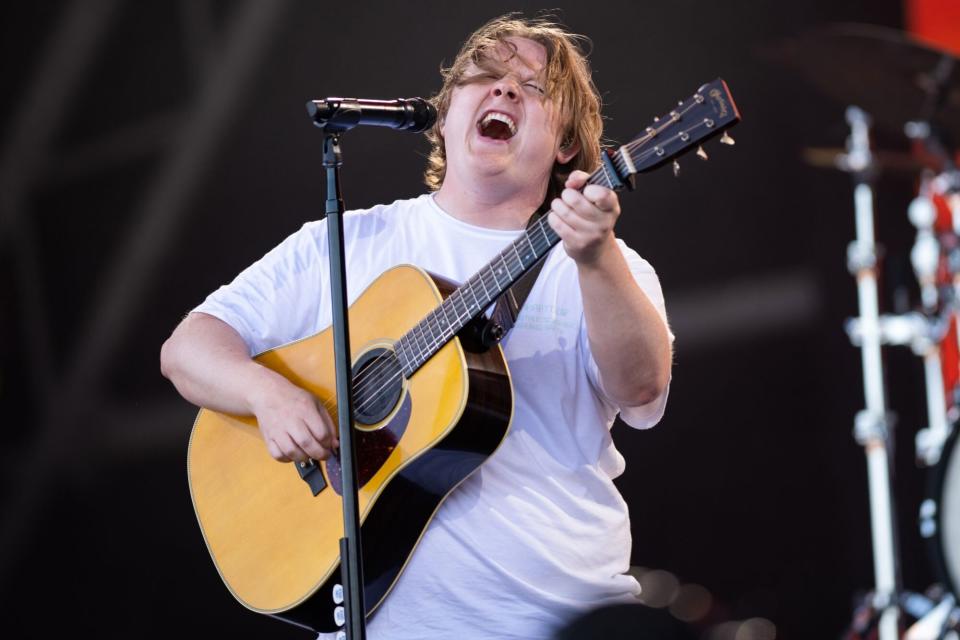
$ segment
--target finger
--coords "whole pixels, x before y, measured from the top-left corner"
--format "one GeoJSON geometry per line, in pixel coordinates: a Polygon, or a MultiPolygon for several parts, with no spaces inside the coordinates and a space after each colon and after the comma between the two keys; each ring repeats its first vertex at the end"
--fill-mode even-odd
{"type": "Polygon", "coordinates": [[[582,223],[578,216],[578,213],[567,203],[560,199],[555,199],[551,206],[552,211],[558,219],[562,221],[573,231],[578,231],[582,223]]]}
{"type": "Polygon", "coordinates": [[[618,198],[615,192],[608,188],[597,185],[587,185],[582,192],[583,196],[601,210],[605,212],[610,212],[616,210],[619,206],[618,198]]]}
{"type": "Polygon", "coordinates": [[[277,444],[285,456],[292,461],[301,462],[307,461],[310,457],[296,442],[289,433],[284,433],[275,438],[277,444]]]}
{"type": "Polygon", "coordinates": [[[559,216],[558,216],[554,210],[548,216],[548,223],[561,238],[562,240],[576,235],[576,231],[559,216]]]}
{"type": "Polygon", "coordinates": [[[268,451],[272,458],[273,458],[279,462],[291,462],[291,460],[284,454],[279,446],[273,439],[269,439],[266,443],[268,451]]]}
{"type": "Polygon", "coordinates": [[[570,209],[578,215],[588,219],[593,219],[598,217],[602,214],[595,210],[593,203],[586,199],[584,195],[579,191],[572,189],[564,189],[561,194],[561,201],[567,205],[570,209]]]}
{"type": "Polygon", "coordinates": [[[328,449],[337,449],[339,446],[339,426],[335,424],[325,406],[320,403],[318,398],[316,406],[321,426],[325,433],[329,434],[329,440],[325,438],[320,439],[321,443],[328,449]]]}
{"type": "Polygon", "coordinates": [[[333,448],[336,439],[335,432],[329,419],[324,420],[326,411],[318,407],[316,411],[304,418],[304,421],[313,439],[327,450],[333,448]]]}
{"type": "Polygon", "coordinates": [[[586,184],[589,178],[589,174],[581,170],[577,170],[570,173],[565,183],[565,187],[579,190],[586,184]]]}
{"type": "Polygon", "coordinates": [[[329,456],[329,447],[318,440],[304,423],[298,427],[291,430],[291,436],[294,441],[299,447],[303,451],[311,458],[315,460],[322,460],[329,456]]]}

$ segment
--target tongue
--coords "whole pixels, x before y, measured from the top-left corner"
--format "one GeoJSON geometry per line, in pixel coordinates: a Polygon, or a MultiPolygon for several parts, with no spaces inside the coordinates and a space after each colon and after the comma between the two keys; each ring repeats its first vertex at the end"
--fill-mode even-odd
{"type": "Polygon", "coordinates": [[[492,120],[482,127],[481,128],[481,135],[499,140],[506,140],[511,137],[511,133],[509,127],[506,123],[496,120],[492,120]]]}

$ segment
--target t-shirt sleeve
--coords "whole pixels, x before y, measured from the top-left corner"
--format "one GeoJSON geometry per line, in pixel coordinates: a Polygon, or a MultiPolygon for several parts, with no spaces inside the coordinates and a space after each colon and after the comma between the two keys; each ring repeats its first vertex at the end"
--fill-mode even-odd
{"type": "MultiPolygon", "coordinates": [[[[591,352],[586,325],[582,320],[578,338],[582,352],[586,355],[585,359],[588,378],[606,404],[618,411],[622,420],[630,426],[641,429],[649,428],[657,424],[664,414],[670,383],[657,398],[646,404],[635,406],[620,406],[612,400],[606,390],[598,367],[591,352]]],[[[675,340],[667,320],[663,294],[657,274],[650,264],[618,239],[618,245],[623,253],[635,281],[657,310],[666,327],[671,343],[675,340]]]]}
{"type": "Polygon", "coordinates": [[[315,333],[321,328],[321,304],[328,295],[324,286],[326,282],[326,223],[320,221],[307,223],[260,259],[243,271],[230,283],[222,286],[209,295],[204,302],[193,310],[214,316],[230,325],[246,342],[251,356],[315,333]]]}

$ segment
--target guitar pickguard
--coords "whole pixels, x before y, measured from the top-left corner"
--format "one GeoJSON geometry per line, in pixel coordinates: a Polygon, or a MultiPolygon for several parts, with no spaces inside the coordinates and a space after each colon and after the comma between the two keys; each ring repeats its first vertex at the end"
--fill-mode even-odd
{"type": "MultiPolygon", "coordinates": [[[[376,474],[392,453],[402,437],[409,423],[412,407],[411,395],[405,392],[400,408],[383,428],[372,430],[354,430],[354,440],[356,449],[358,486],[362,487],[376,474]]],[[[330,456],[325,463],[327,477],[330,485],[338,495],[342,495],[342,481],[339,457],[330,456]]]]}

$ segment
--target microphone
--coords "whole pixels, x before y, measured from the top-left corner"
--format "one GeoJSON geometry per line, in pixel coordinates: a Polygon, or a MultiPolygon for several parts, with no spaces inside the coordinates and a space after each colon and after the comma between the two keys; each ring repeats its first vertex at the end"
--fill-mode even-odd
{"type": "Polygon", "coordinates": [[[347,131],[359,125],[386,126],[395,129],[414,132],[422,132],[433,126],[437,118],[436,108],[424,98],[414,98],[390,100],[381,100],[329,97],[325,99],[308,101],[305,106],[315,125],[328,131],[347,131]]]}

